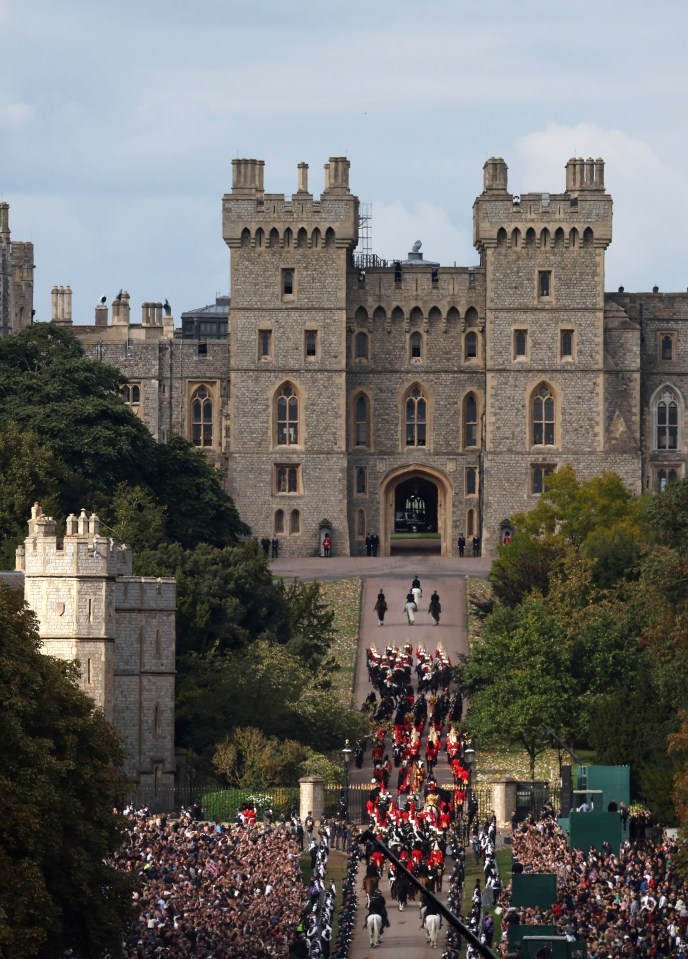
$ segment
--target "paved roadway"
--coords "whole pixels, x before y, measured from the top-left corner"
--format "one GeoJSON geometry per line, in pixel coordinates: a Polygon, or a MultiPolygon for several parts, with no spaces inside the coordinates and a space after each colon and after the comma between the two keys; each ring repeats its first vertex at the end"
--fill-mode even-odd
{"type": "MultiPolygon", "coordinates": [[[[465,608],[465,588],[467,575],[487,576],[490,564],[489,559],[423,556],[286,559],[271,560],[273,572],[286,578],[296,577],[305,581],[360,577],[364,581],[355,690],[357,703],[362,703],[370,691],[366,666],[366,649],[374,643],[380,651],[388,644],[401,646],[409,639],[415,650],[420,642],[433,651],[442,643],[452,662],[456,662],[457,655],[466,652],[465,608]],[[416,573],[421,581],[423,595],[414,627],[407,623],[403,605],[412,580],[416,573]],[[433,589],[437,589],[441,599],[442,613],[439,627],[433,627],[427,608],[433,589]],[[388,605],[384,626],[380,628],[373,608],[380,588],[384,589],[388,605]]],[[[441,929],[438,950],[433,950],[426,944],[424,931],[420,930],[419,902],[411,903],[401,914],[389,893],[387,878],[380,884],[387,903],[391,928],[385,931],[384,940],[379,949],[372,949],[363,922],[366,915],[365,900],[361,892],[350,959],[370,959],[387,955],[392,959],[414,959],[441,955],[445,941],[446,924],[441,929]]],[[[368,749],[362,771],[351,767],[351,781],[365,783],[371,780],[372,764],[368,749]]],[[[436,771],[439,781],[451,781],[451,773],[446,763],[446,753],[442,752],[436,771]]],[[[390,786],[395,794],[397,769],[390,778],[390,786]]],[[[359,883],[363,882],[364,869],[359,869],[359,883]]]]}

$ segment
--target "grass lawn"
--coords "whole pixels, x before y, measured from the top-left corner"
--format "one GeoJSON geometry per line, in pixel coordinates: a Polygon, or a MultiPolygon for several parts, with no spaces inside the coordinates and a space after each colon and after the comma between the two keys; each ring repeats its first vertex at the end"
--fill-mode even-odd
{"type": "Polygon", "coordinates": [[[362,579],[348,579],[320,584],[320,591],[323,600],[335,614],[334,623],[335,636],[330,648],[332,654],[340,668],[334,672],[332,679],[333,687],[338,694],[342,704],[348,707],[352,705],[353,688],[358,644],[362,590],[362,579]]]}

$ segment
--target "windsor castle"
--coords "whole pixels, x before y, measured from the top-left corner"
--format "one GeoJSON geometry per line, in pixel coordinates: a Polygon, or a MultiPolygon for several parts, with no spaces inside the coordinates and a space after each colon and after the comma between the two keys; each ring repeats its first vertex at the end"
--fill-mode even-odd
{"type": "MultiPolygon", "coordinates": [[[[570,463],[581,478],[614,469],[633,492],[661,488],[686,471],[685,413],[688,366],[688,294],[605,292],[605,252],[612,239],[612,200],[605,190],[603,160],[569,160],[563,193],[510,193],[505,160],[491,157],[484,166],[483,189],[472,208],[477,265],[447,266],[425,259],[420,243],[390,263],[359,249],[362,217],[358,198],[350,191],[348,159],[332,157],[325,167],[325,188],[318,199],[309,192],[307,164],[299,164],[293,195],[265,193],[263,161],[242,159],[232,161],[232,189],[222,200],[223,237],[229,248],[231,297],[183,315],[180,329],[160,302],[143,303],[140,322],[133,322],[127,292],[110,305],[98,304],[90,326],[79,316],[73,328],[89,355],[119,368],[127,379],[123,396],[160,442],[178,432],[202,449],[220,470],[242,516],[258,538],[278,536],[283,554],[314,556],[328,530],[335,554],[363,555],[368,534],[378,533],[383,556],[395,551],[400,530],[424,532],[443,556],[455,553],[459,535],[481,537],[483,550],[492,553],[507,529],[510,515],[534,507],[550,472],[570,463]]],[[[8,333],[30,322],[32,301],[32,245],[10,242],[7,204],[0,204],[0,332],[8,333]]],[[[52,322],[72,325],[71,289],[54,287],[52,322]]]]}

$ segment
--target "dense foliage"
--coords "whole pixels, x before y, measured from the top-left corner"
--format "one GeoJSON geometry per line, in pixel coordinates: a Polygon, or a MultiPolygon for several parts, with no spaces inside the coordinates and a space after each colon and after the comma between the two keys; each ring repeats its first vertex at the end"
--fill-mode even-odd
{"type": "Polygon", "coordinates": [[[0,587],[0,800],[3,815],[0,830],[0,953],[9,959],[50,959],[62,956],[69,947],[79,956],[100,956],[106,947],[118,947],[121,928],[127,918],[132,892],[124,875],[105,865],[103,859],[118,847],[122,838],[122,820],[112,812],[122,787],[116,769],[122,757],[118,738],[88,697],[77,688],[75,667],[41,654],[33,615],[7,587],[0,587]]]}
{"type": "MultiPolygon", "coordinates": [[[[223,550],[205,545],[186,551],[178,544],[168,544],[135,557],[138,574],[176,576],[178,593],[176,741],[208,772],[215,747],[238,727],[254,727],[265,736],[297,741],[303,747],[324,751],[341,748],[342,743],[356,734],[361,714],[344,708],[331,690],[331,671],[337,665],[328,658],[333,631],[333,614],[322,601],[318,584],[295,583],[287,585],[274,581],[262,552],[253,542],[223,550]]],[[[284,768],[272,771],[284,783],[293,761],[284,753],[284,768]]],[[[303,752],[302,764],[311,756],[303,752]]]]}
{"type": "MultiPolygon", "coordinates": [[[[117,490],[121,506],[128,498],[130,518],[135,510],[159,517],[154,526],[160,541],[178,542],[189,549],[202,542],[222,547],[234,543],[249,530],[241,523],[233,503],[222,488],[220,475],[202,454],[179,436],[159,445],[119,395],[123,381],[121,372],[85,357],[83,349],[71,331],[51,324],[36,324],[0,341],[0,484],[4,490],[0,512],[0,566],[12,568],[15,548],[26,537],[26,523],[33,500],[40,500],[46,511],[62,517],[83,507],[96,512],[113,528],[119,522],[112,495],[117,490]],[[145,494],[145,506],[140,504],[141,493],[145,494]]],[[[143,543],[131,540],[131,546],[154,546],[143,522],[138,527],[146,533],[143,543]]]]}
{"type": "Polygon", "coordinates": [[[688,759],[688,722],[681,726],[683,711],[688,711],[688,480],[681,480],[654,497],[632,497],[615,474],[604,474],[582,483],[568,467],[548,478],[549,486],[532,513],[513,517],[515,535],[502,548],[490,574],[497,602],[487,616],[484,633],[464,674],[471,701],[467,719],[471,730],[480,741],[520,744],[532,757],[548,743],[545,725],[574,747],[593,750],[597,763],[631,765],[633,792],[666,821],[675,817],[670,794],[674,775],[682,775],[683,762],[688,759]],[[500,654],[512,677],[507,681],[497,668],[500,654]]]}

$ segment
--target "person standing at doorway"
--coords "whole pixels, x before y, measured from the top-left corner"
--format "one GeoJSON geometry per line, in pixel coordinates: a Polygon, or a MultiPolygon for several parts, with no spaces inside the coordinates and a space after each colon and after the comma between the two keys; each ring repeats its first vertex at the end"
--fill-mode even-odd
{"type": "Polygon", "coordinates": [[[466,540],[464,535],[462,533],[458,539],[458,545],[459,557],[464,557],[465,553],[466,540]]]}
{"type": "Polygon", "coordinates": [[[323,553],[324,557],[330,557],[331,555],[332,543],[329,535],[326,535],[322,542],[323,553]]]}
{"type": "Polygon", "coordinates": [[[379,537],[377,533],[373,532],[371,536],[372,549],[372,553],[373,557],[377,557],[379,548],[379,537]]]}

